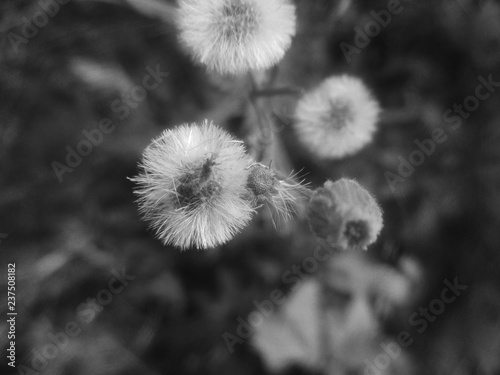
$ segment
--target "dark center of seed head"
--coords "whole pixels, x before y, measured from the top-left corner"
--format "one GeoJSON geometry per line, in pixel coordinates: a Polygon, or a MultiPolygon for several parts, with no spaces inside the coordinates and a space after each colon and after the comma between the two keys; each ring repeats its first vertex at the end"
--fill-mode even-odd
{"type": "Polygon", "coordinates": [[[331,126],[338,130],[342,129],[342,128],[346,127],[347,123],[353,120],[353,115],[350,107],[348,103],[341,101],[336,102],[332,102],[331,105],[330,110],[325,121],[327,126],[331,126]]]}
{"type": "Polygon", "coordinates": [[[222,188],[219,182],[211,177],[214,176],[207,176],[202,170],[188,174],[181,178],[176,188],[177,201],[180,207],[187,207],[206,202],[215,197],[220,195],[222,188]]]}
{"type": "Polygon", "coordinates": [[[364,221],[359,220],[357,221],[351,221],[347,222],[345,226],[344,235],[347,239],[349,246],[358,246],[366,240],[368,236],[368,224],[364,221]]]}
{"type": "Polygon", "coordinates": [[[258,26],[258,16],[257,12],[250,2],[243,0],[228,0],[222,10],[221,24],[223,28],[223,33],[225,37],[232,38],[240,40],[245,37],[252,34],[258,26]]]}

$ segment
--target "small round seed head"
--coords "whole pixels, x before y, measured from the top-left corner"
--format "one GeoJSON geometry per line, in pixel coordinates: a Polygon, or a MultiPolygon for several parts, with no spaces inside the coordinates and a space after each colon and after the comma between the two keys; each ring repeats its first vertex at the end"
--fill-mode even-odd
{"type": "Polygon", "coordinates": [[[308,207],[308,215],[311,229],[315,235],[325,240],[333,247],[338,247],[342,249],[355,248],[365,249],[376,240],[383,226],[382,211],[373,197],[354,180],[342,179],[335,182],[328,181],[314,192],[308,207]]]}
{"type": "Polygon", "coordinates": [[[338,158],[358,152],[372,140],[380,112],[379,106],[363,83],[359,79],[345,75],[343,76],[334,76],[327,79],[317,88],[305,94],[299,101],[296,108],[294,126],[300,140],[312,153],[321,158],[332,159],[338,158]]]}

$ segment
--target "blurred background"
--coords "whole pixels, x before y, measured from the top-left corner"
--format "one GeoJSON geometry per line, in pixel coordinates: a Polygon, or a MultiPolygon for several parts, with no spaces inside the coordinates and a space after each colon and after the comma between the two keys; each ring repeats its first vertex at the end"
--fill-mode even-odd
{"type": "MultiPolygon", "coordinates": [[[[275,372],[299,374],[500,374],[500,86],[490,82],[500,82],[500,1],[490,0],[442,0],[400,1],[401,10],[361,48],[355,47],[359,32],[393,1],[355,0],[297,0],[298,32],[280,67],[277,83],[311,89],[327,76],[346,73],[361,77],[385,109],[374,142],[356,155],[334,162],[316,160],[297,140],[292,128],[293,98],[270,98],[275,121],[280,125],[274,137],[280,141],[292,167],[316,188],[328,179],[354,178],[374,194],[384,211],[385,229],[368,254],[344,255],[321,269],[328,275],[349,275],[342,289],[317,297],[335,311],[330,328],[337,324],[346,340],[329,347],[308,338],[297,350],[286,337],[270,347],[236,335],[239,325],[275,289],[281,289],[290,303],[281,307],[294,312],[294,286],[283,281],[283,274],[312,254],[318,245],[303,217],[277,231],[263,213],[229,243],[213,251],[185,251],[162,246],[138,215],[131,181],[144,148],[163,130],[182,123],[211,119],[244,140],[249,132],[248,79],[216,76],[195,64],[179,45],[175,23],[175,1],[161,0],[2,0],[0,7],[0,207],[1,311],[7,312],[7,264],[16,263],[16,370],[7,365],[5,355],[0,363],[1,374],[259,374],[275,372]],[[448,136],[414,171],[391,187],[387,171],[397,176],[400,164],[438,127],[448,136]],[[409,319],[442,295],[445,279],[468,287],[432,319],[422,333],[409,319]],[[383,350],[379,342],[392,340],[402,331],[408,331],[414,340],[391,366],[368,367],[383,350]],[[278,346],[286,353],[312,351],[311,356],[291,355],[275,369],[270,364],[278,346]],[[482,85],[489,98],[470,102],[460,113],[457,108],[482,85]],[[349,325],[349,304],[356,300],[362,313],[349,325]],[[229,332],[240,340],[230,351],[223,334],[229,332]],[[343,50],[346,43],[358,49],[347,57],[343,50]],[[455,123],[444,121],[448,110],[454,111],[455,123]],[[372,293],[360,292],[375,284],[381,286],[372,293]],[[325,366],[319,350],[332,360],[325,366]],[[393,289],[407,284],[404,294],[393,289]]],[[[7,321],[1,319],[0,342],[4,354],[9,345],[7,321]]],[[[275,312],[277,335],[291,329],[275,312]]],[[[306,272],[302,286],[327,276],[306,272]]],[[[300,320],[295,325],[306,331],[314,330],[300,320]]]]}

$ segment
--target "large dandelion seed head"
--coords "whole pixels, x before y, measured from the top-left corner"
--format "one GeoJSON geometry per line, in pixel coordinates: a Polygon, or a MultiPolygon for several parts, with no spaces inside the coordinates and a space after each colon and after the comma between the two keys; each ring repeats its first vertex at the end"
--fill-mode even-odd
{"type": "Polygon", "coordinates": [[[290,47],[292,38],[295,33],[295,7],[287,0],[180,0],[179,19],[180,39],[183,44],[196,59],[210,69],[223,74],[242,74],[252,70],[266,69],[279,62],[283,57],[286,50],[290,47]]]}
{"type": "Polygon", "coordinates": [[[380,107],[363,83],[355,77],[345,76],[335,76],[327,79],[317,88],[305,94],[298,102],[295,113],[295,127],[299,138],[308,149],[319,157],[333,159],[352,154],[360,150],[372,140],[380,112],[380,107]]]}
{"type": "Polygon", "coordinates": [[[247,183],[249,158],[246,154],[243,144],[218,127],[206,121],[201,124],[182,125],[172,130],[167,130],[150,144],[144,152],[141,166],[143,170],[134,180],[139,186],[136,191],[141,212],[163,243],[186,249],[190,247],[209,248],[225,243],[250,221],[254,211],[248,199],[247,183]]]}
{"type": "Polygon", "coordinates": [[[365,249],[376,240],[383,226],[382,211],[373,197],[355,181],[343,178],[335,182],[327,181],[322,188],[318,188],[314,193],[308,207],[308,213],[311,229],[317,236],[325,240],[333,247],[344,249],[354,248],[365,249]]]}

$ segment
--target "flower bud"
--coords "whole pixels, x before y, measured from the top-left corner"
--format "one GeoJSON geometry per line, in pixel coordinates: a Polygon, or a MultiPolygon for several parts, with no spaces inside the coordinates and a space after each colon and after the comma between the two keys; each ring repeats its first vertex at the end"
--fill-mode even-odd
{"type": "Polygon", "coordinates": [[[365,249],[376,240],[383,226],[382,212],[376,201],[366,190],[353,180],[347,179],[341,179],[335,182],[328,181],[314,192],[308,207],[308,214],[311,230],[319,237],[323,239],[333,247],[338,247],[342,249],[355,248],[365,249]]]}

